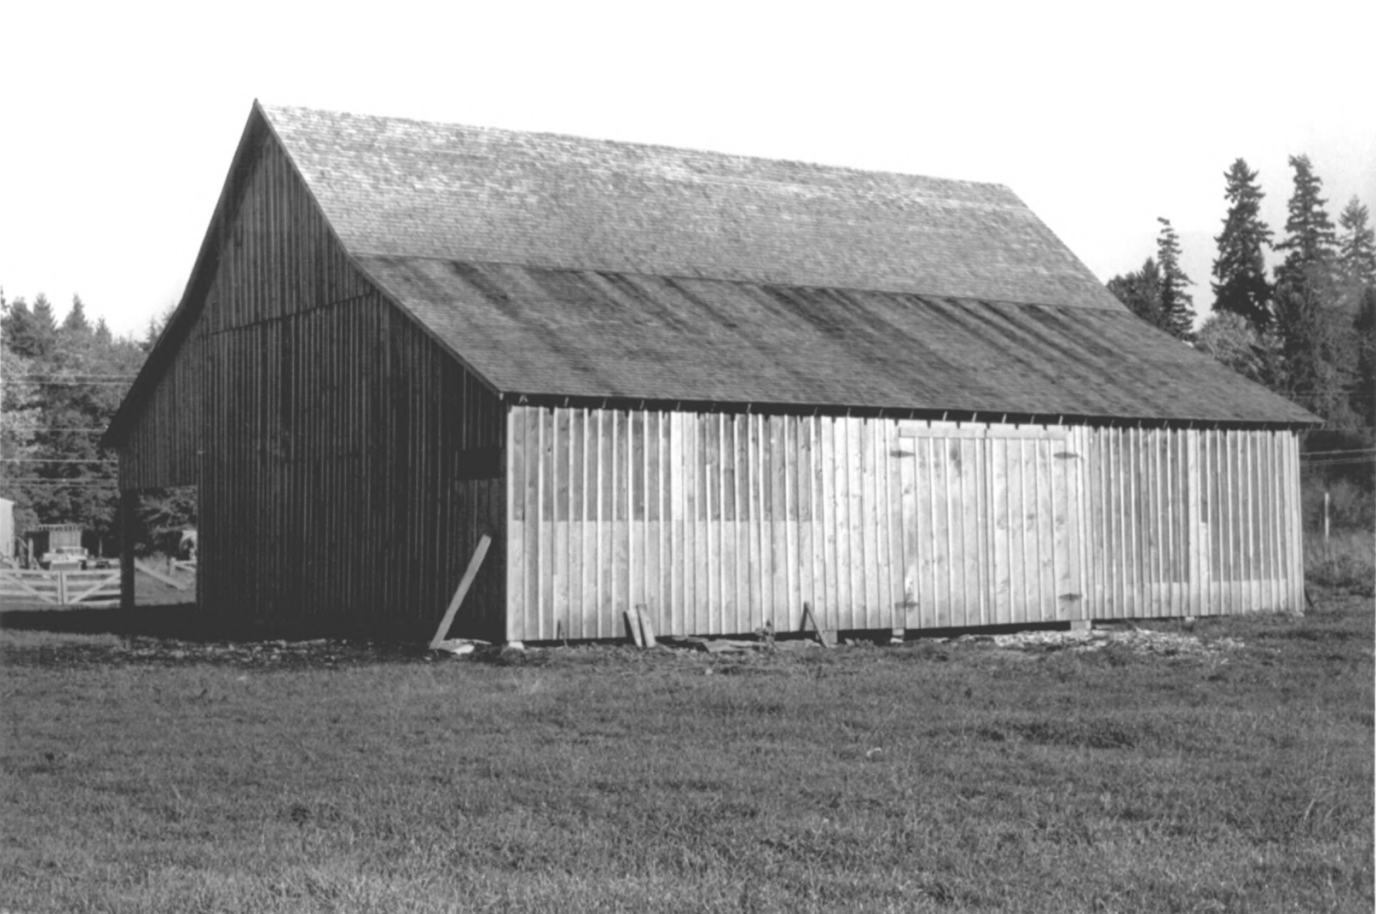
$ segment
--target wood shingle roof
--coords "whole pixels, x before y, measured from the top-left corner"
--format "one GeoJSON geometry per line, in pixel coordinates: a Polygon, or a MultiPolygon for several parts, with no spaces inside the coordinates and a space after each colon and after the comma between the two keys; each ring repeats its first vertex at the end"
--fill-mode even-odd
{"type": "Polygon", "coordinates": [[[754,403],[788,407],[865,408],[1231,422],[1313,422],[1308,413],[1120,309],[1047,306],[881,291],[795,286],[371,255],[359,258],[363,268],[500,390],[546,396],[754,403]]]}
{"type": "MultiPolygon", "coordinates": [[[[1001,186],[647,146],[256,104],[221,202],[232,199],[248,146],[277,138],[350,257],[374,283],[498,393],[520,395],[840,408],[971,412],[1109,420],[1185,421],[1280,425],[1315,425],[1319,418],[1143,322],[1128,311],[1011,191],[1001,186]]],[[[105,437],[116,444],[200,310],[198,277],[215,263],[213,225],[184,300],[105,437]]]]}
{"type": "Polygon", "coordinates": [[[567,137],[267,106],[261,109],[341,239],[372,278],[498,390],[518,394],[1040,414],[1130,419],[1310,423],[1315,417],[1133,317],[1011,190],[1001,186],[567,137]]]}
{"type": "Polygon", "coordinates": [[[543,134],[534,134],[282,107],[263,107],[267,117],[347,247],[357,253],[789,285],[878,290],[1120,310],[1122,306],[1011,190],[1001,186],[543,134]]]}

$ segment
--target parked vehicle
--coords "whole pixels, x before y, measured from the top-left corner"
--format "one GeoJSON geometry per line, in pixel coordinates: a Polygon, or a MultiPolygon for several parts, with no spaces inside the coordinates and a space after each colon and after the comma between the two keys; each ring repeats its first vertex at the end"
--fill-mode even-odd
{"type": "Polygon", "coordinates": [[[40,560],[40,567],[45,570],[86,570],[91,561],[88,551],[83,546],[61,545],[44,554],[40,560]]]}

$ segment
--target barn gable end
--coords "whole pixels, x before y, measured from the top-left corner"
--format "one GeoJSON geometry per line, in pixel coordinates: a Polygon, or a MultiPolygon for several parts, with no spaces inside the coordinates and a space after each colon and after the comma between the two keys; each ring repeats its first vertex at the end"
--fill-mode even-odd
{"type": "MultiPolygon", "coordinates": [[[[413,636],[433,623],[431,607],[448,598],[480,533],[493,530],[503,505],[500,465],[502,406],[497,395],[371,282],[342,248],[282,146],[263,122],[251,123],[185,298],[149,360],[162,373],[125,402],[109,436],[120,440],[122,489],[197,485],[201,558],[197,600],[209,618],[227,625],[413,636]]],[[[499,554],[477,580],[462,627],[469,634],[491,634],[499,625],[504,586],[499,554]]]]}

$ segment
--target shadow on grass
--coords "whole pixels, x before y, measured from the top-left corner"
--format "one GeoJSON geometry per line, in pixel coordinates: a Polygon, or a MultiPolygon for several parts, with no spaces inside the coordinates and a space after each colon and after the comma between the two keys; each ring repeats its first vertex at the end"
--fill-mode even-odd
{"type": "Polygon", "coordinates": [[[0,629],[82,634],[108,634],[176,639],[186,641],[214,641],[224,638],[224,632],[213,626],[201,615],[195,603],[141,606],[128,610],[120,608],[90,608],[12,609],[0,610],[0,629]]]}

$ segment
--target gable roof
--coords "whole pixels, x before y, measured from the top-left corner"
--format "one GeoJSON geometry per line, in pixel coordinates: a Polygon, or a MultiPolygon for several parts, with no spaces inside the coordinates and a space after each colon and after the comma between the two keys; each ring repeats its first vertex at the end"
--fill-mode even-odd
{"type": "MultiPolygon", "coordinates": [[[[1097,419],[1311,425],[1319,418],[1143,322],[1125,308],[1012,192],[1001,186],[593,140],[255,104],[216,212],[225,209],[260,143],[279,141],[348,254],[384,293],[499,394],[841,408],[964,411],[1097,419]]],[[[104,438],[116,446],[193,323],[218,243],[213,219],[186,294],[104,438]]]]}
{"type": "Polygon", "coordinates": [[[792,407],[863,408],[1209,421],[1306,422],[1309,414],[1124,311],[1037,305],[879,291],[791,286],[369,255],[360,258],[362,267],[499,390],[548,396],[767,404],[792,407]]]}
{"type": "Polygon", "coordinates": [[[261,108],[346,247],[355,253],[803,286],[867,289],[1119,310],[1123,307],[1012,191],[1000,186],[633,144],[271,106],[261,108]]]}

